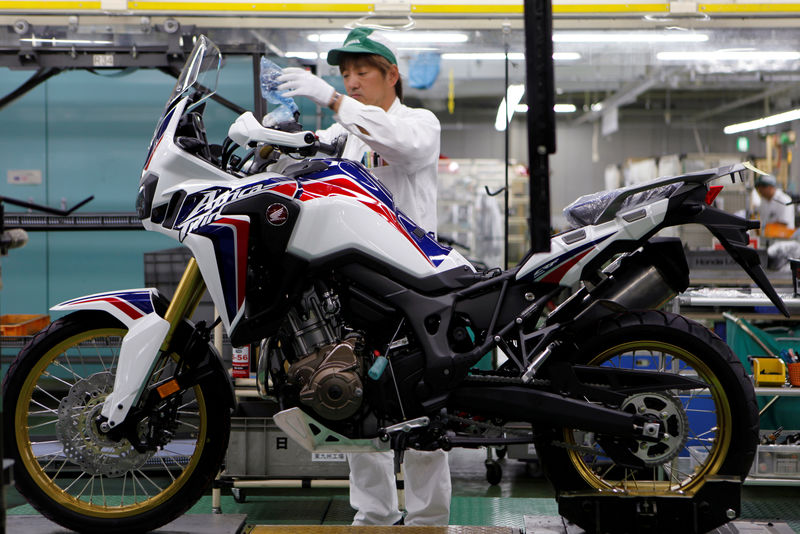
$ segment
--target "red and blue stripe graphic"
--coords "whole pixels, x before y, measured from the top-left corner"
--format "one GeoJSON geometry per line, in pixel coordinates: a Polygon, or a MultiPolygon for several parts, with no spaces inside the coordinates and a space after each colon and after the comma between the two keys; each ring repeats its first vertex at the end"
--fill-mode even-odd
{"type": "Polygon", "coordinates": [[[214,248],[222,286],[228,318],[232,321],[244,303],[246,291],[246,280],[250,222],[248,216],[225,216],[207,225],[197,229],[194,233],[206,237],[211,240],[214,248]]]}
{"type": "Polygon", "coordinates": [[[105,302],[114,307],[129,317],[134,320],[138,319],[154,311],[151,292],[147,290],[121,291],[108,293],[104,293],[86,296],[64,302],[59,306],[72,306],[83,304],[98,302],[105,302]]]}
{"type": "Polygon", "coordinates": [[[297,198],[302,201],[307,201],[322,197],[340,196],[353,198],[380,216],[399,231],[420,253],[434,267],[439,266],[452,249],[441,245],[427,233],[417,236],[415,229],[419,234],[418,226],[395,206],[392,195],[381,182],[367,172],[360,163],[348,161],[328,161],[330,167],[326,170],[304,176],[298,180],[302,186],[297,198]]]}
{"type": "Polygon", "coordinates": [[[574,267],[578,262],[595,249],[598,244],[604,241],[617,232],[612,233],[590,242],[583,244],[565,252],[553,259],[548,260],[523,277],[523,279],[529,278],[547,283],[559,283],[570,269],[574,267]]]}

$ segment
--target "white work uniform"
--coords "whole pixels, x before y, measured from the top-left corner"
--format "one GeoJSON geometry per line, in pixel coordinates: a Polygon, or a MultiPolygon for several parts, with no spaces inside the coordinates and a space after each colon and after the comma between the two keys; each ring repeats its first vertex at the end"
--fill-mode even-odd
{"type": "Polygon", "coordinates": [[[344,159],[359,161],[366,159],[365,165],[392,192],[395,203],[408,217],[428,232],[436,232],[437,171],[440,148],[440,124],[435,115],[428,110],[407,107],[396,98],[387,112],[376,106],[365,105],[347,96],[342,96],[338,113],[333,117],[337,122],[327,129],[317,133],[321,140],[329,143],[342,132],[349,134],[343,155],[344,159]],[[368,133],[362,133],[359,126],[368,133]]]}
{"type": "Polygon", "coordinates": [[[780,189],[777,188],[773,196],[770,200],[763,198],[758,194],[757,190],[753,190],[751,198],[753,209],[758,213],[762,226],[769,223],[785,223],[789,229],[795,228],[795,217],[794,213],[795,207],[793,204],[786,205],[792,200],[790,196],[780,189]]]}
{"type": "MultiPolygon", "coordinates": [[[[440,149],[440,124],[434,114],[427,110],[407,107],[396,98],[388,112],[378,107],[365,105],[344,95],[334,119],[338,122],[324,131],[317,132],[322,142],[330,142],[344,131],[349,134],[342,158],[364,162],[369,169],[392,193],[396,206],[427,232],[436,232],[437,167],[440,149]]],[[[451,484],[447,453],[441,450],[429,452],[406,450],[402,467],[404,478],[406,525],[449,525],[451,484]]],[[[357,511],[352,525],[392,525],[403,517],[399,509],[392,452],[347,454],[350,467],[350,504],[357,511]]]]}

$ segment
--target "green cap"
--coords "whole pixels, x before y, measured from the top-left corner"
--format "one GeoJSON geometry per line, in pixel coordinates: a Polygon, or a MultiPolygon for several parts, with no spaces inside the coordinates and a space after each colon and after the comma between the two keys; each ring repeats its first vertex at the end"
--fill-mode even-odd
{"type": "Polygon", "coordinates": [[[327,59],[328,64],[333,65],[340,65],[341,53],[363,53],[380,55],[386,59],[391,63],[397,65],[397,54],[394,46],[389,39],[383,35],[374,33],[374,29],[370,28],[357,28],[350,31],[341,47],[332,50],[328,52],[327,59]]]}

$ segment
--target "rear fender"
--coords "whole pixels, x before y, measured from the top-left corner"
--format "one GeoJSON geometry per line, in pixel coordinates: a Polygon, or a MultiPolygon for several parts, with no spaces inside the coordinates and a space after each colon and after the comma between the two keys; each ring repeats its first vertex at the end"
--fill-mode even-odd
{"type": "Polygon", "coordinates": [[[684,206],[682,210],[668,222],[669,226],[680,224],[694,223],[703,225],[717,238],[728,253],[756,283],[759,287],[784,316],[790,317],[788,310],[770,282],[763,270],[756,250],[749,246],[749,239],[748,230],[759,228],[760,223],[756,221],[749,221],[743,218],[702,203],[692,203],[684,206]]]}

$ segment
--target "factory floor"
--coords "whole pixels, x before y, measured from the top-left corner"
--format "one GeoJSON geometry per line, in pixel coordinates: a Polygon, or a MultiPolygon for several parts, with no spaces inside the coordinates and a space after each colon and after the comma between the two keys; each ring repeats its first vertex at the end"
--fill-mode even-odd
{"type": "MultiPolygon", "coordinates": [[[[507,458],[500,461],[504,476],[497,486],[487,484],[484,463],[486,456],[485,450],[455,450],[450,453],[451,474],[453,489],[450,525],[503,526],[524,530],[524,516],[557,516],[557,506],[547,480],[530,477],[523,462],[507,458]]],[[[228,490],[223,490],[221,507],[224,514],[246,514],[245,525],[346,525],[350,523],[354,513],[349,505],[347,488],[277,488],[263,489],[247,488],[244,495],[244,502],[237,502],[228,490]]],[[[785,522],[795,532],[800,533],[800,481],[796,487],[744,486],[742,494],[742,519],[785,522]]],[[[12,488],[6,496],[9,516],[37,514],[12,488]]],[[[210,514],[212,509],[211,492],[189,510],[189,514],[210,514]]],[[[9,530],[9,534],[18,534],[9,530]]]]}

